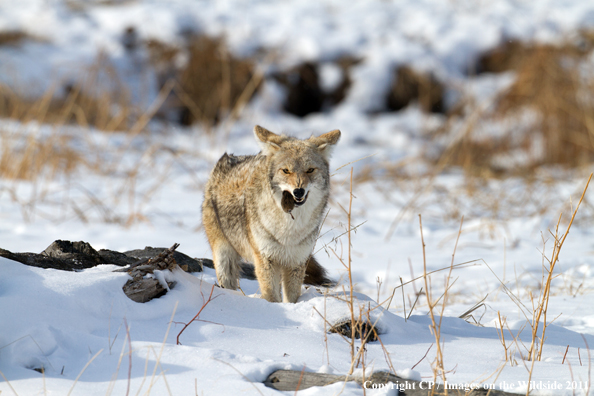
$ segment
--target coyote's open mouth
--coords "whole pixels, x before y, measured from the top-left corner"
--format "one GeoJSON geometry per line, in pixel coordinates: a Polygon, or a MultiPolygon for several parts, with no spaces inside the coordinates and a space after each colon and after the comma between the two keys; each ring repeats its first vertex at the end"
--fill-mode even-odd
{"type": "Polygon", "coordinates": [[[309,191],[304,197],[299,200],[293,196],[290,192],[285,190],[282,194],[282,198],[281,203],[282,208],[286,213],[290,214],[294,220],[292,213],[291,213],[295,206],[302,206],[306,201],[308,197],[309,191]]]}
{"type": "Polygon", "coordinates": [[[309,192],[305,195],[306,196],[300,199],[297,199],[297,198],[293,196],[295,203],[296,206],[300,206],[304,204],[308,198],[309,192]]]}

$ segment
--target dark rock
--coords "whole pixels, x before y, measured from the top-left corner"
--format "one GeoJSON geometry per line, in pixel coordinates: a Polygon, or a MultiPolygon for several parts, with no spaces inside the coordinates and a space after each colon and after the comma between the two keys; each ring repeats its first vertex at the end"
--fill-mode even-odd
{"type": "Polygon", "coordinates": [[[74,270],[79,269],[90,268],[102,263],[101,257],[97,251],[88,243],[83,241],[75,242],[59,240],[56,240],[41,253],[42,255],[70,262],[74,270]]]}
{"type": "MultiPolygon", "coordinates": [[[[168,291],[157,279],[149,275],[158,270],[160,271],[167,270],[171,271],[178,267],[175,257],[176,249],[180,245],[176,243],[168,249],[158,249],[160,252],[153,255],[157,249],[149,247],[145,248],[142,252],[148,250],[152,257],[144,258],[129,266],[125,271],[132,277],[123,287],[124,293],[131,299],[137,302],[143,303],[162,296],[168,291]]],[[[169,290],[175,286],[174,282],[167,282],[169,290]]]]}
{"type": "Polygon", "coordinates": [[[360,321],[356,320],[354,324],[351,323],[351,319],[347,318],[336,323],[330,328],[329,332],[333,333],[337,333],[349,338],[353,337],[352,330],[354,326],[354,335],[356,339],[367,339],[366,343],[367,342],[373,342],[378,340],[378,334],[380,334],[379,330],[372,324],[367,321],[360,321]]]}
{"type": "MultiPolygon", "coordinates": [[[[151,278],[142,278],[138,280],[133,279],[128,281],[123,287],[123,290],[126,295],[135,302],[144,303],[156,298],[158,298],[166,294],[167,290],[160,283],[157,279],[151,278]]],[[[175,282],[167,282],[168,286],[171,290],[175,285],[175,282]]]]}

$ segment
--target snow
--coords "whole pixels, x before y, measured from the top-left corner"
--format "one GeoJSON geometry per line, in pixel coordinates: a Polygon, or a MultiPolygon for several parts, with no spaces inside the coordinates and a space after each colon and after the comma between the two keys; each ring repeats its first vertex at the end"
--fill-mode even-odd
{"type": "MultiPolygon", "coordinates": [[[[216,126],[210,136],[201,126],[184,129],[156,122],[140,135],[0,120],[2,143],[24,146],[29,138],[43,139],[77,150],[91,165],[51,178],[48,170],[36,182],[0,179],[0,247],[15,252],[40,252],[56,239],[88,241],[96,249],[126,250],[181,243],[179,250],[193,257],[212,257],[201,226],[200,206],[209,170],[224,151],[247,155],[260,150],[251,131],[255,124],[303,138],[338,128],[344,133],[331,161],[333,191],[328,215],[315,250],[318,259],[341,286],[325,293],[305,287],[298,304],[271,304],[259,298],[257,281],[241,280],[242,293],[212,287],[217,277],[212,269],[203,273],[161,272],[155,275],[161,283],[177,282],[165,296],[141,305],[130,300],[121,291],[128,277],[109,264],[75,273],[33,268],[0,257],[0,393],[9,395],[66,394],[100,395],[111,394],[279,394],[260,383],[277,368],[343,374],[350,370],[350,347],[338,334],[327,334],[327,324],[351,316],[343,295],[349,284],[342,260],[347,262],[346,216],[341,208],[348,208],[350,168],[354,168],[352,220],[352,269],[356,312],[370,310],[391,363],[378,342],[366,344],[366,370],[388,370],[390,365],[403,377],[430,382],[436,349],[424,296],[411,308],[424,280],[409,282],[426,271],[441,270],[430,277],[433,299],[440,297],[455,248],[455,267],[441,331],[448,384],[492,384],[495,388],[525,394],[531,362],[524,360],[531,335],[525,316],[532,306],[529,293],[539,293],[544,254],[550,258],[554,238],[550,235],[561,212],[563,232],[587,181],[588,169],[541,169],[531,184],[520,178],[473,180],[454,168],[432,176],[422,176],[429,166],[418,157],[452,144],[449,139],[427,148],[425,134],[443,123],[443,116],[423,114],[415,104],[397,113],[378,113],[396,65],[406,64],[432,73],[452,86],[465,86],[465,94],[485,106],[514,80],[513,74],[467,76],[467,72],[478,54],[512,38],[550,42],[565,40],[581,28],[593,27],[594,3],[585,1],[376,1],[343,3],[338,1],[92,1],[80,2],[25,0],[0,3],[0,31],[21,30],[34,38],[16,46],[0,46],[0,81],[32,96],[46,91],[53,83],[76,80],[103,50],[129,85],[139,87],[142,80],[135,74],[146,53],[127,54],[122,45],[123,31],[133,26],[141,40],[152,39],[180,46],[187,31],[225,36],[232,52],[243,57],[264,48],[275,49],[281,69],[306,61],[319,61],[322,88],[332,91],[343,78],[335,60],[346,55],[363,60],[351,69],[352,85],[345,100],[337,106],[301,119],[282,113],[283,86],[269,78],[235,123],[216,126]],[[176,336],[206,303],[212,289],[214,294],[198,318],[185,329],[177,346],[176,336]],[[484,304],[464,320],[458,317],[486,297],[484,304]],[[499,335],[500,317],[506,323],[504,335],[509,361],[499,335]],[[523,302],[514,302],[501,283],[523,302]],[[423,259],[420,220],[426,249],[423,259]],[[32,370],[44,366],[45,374],[32,370]]],[[[588,193],[562,249],[550,298],[547,329],[542,361],[534,363],[535,394],[585,394],[591,382],[589,348],[594,342],[592,212],[588,193]]],[[[362,394],[357,384],[339,384],[299,391],[304,395],[362,394]]],[[[154,82],[145,96],[137,94],[142,103],[151,103],[157,92],[154,82]]],[[[500,135],[501,125],[485,125],[484,137],[500,135]]],[[[514,154],[500,160],[504,166],[526,160],[514,154]]],[[[367,395],[394,395],[396,389],[367,390],[367,395]]]]}

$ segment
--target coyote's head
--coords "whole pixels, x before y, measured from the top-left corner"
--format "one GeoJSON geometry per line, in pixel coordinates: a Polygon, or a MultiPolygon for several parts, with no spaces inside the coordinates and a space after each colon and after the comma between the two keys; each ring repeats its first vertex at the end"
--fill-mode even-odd
{"type": "MultiPolygon", "coordinates": [[[[267,157],[268,171],[268,176],[273,193],[280,204],[281,199],[291,198],[295,201],[290,203],[290,208],[305,205],[311,192],[316,195],[318,199],[328,195],[329,187],[329,160],[332,149],[339,139],[341,134],[340,130],[334,130],[317,137],[313,136],[308,139],[303,140],[282,135],[278,135],[259,126],[255,126],[254,133],[262,148],[262,154],[267,157]]],[[[291,212],[285,208],[283,203],[283,210],[291,212]]]]}

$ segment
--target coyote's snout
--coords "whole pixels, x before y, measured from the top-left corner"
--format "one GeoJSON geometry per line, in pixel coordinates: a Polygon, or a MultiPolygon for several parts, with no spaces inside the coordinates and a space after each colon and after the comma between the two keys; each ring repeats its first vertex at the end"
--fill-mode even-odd
{"type": "Polygon", "coordinates": [[[253,132],[263,148],[258,155],[238,156],[224,154],[214,168],[207,184],[202,211],[204,227],[211,247],[219,284],[225,288],[235,289],[239,286],[240,258],[253,262],[263,298],[272,302],[280,302],[282,285],[282,301],[295,303],[300,296],[302,283],[320,285],[331,282],[325,277],[325,271],[311,255],[328,200],[330,183],[329,160],[332,147],[338,142],[341,132],[337,130],[303,140],[273,133],[257,125],[253,132]]]}

